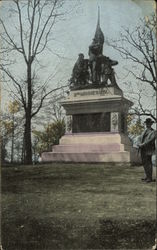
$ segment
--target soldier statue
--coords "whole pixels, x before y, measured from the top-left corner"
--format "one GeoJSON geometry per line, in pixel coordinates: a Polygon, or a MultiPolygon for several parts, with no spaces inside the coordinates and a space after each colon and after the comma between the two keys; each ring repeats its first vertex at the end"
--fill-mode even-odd
{"type": "Polygon", "coordinates": [[[91,80],[94,84],[95,83],[100,80],[99,67],[100,69],[99,58],[101,55],[102,47],[100,43],[96,41],[96,39],[94,38],[92,43],[89,47],[89,65],[91,73],[91,80]]]}
{"type": "Polygon", "coordinates": [[[117,85],[115,77],[115,73],[113,68],[111,67],[118,64],[118,62],[116,61],[111,60],[109,57],[103,56],[102,55],[101,69],[102,83],[106,85],[108,84],[108,80],[110,80],[110,83],[113,85],[117,85]]]}
{"type": "Polygon", "coordinates": [[[75,85],[73,86],[80,85],[78,86],[85,85],[88,81],[89,76],[88,67],[88,60],[86,59],[84,59],[84,54],[80,53],[76,62],[73,69],[72,74],[72,78],[70,80],[71,84],[75,85]]]}

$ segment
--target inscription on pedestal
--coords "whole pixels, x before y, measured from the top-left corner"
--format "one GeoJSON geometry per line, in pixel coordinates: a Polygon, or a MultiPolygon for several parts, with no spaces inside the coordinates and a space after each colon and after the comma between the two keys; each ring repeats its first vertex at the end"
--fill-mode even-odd
{"type": "Polygon", "coordinates": [[[74,97],[80,96],[84,96],[97,95],[105,95],[110,93],[108,89],[107,88],[105,89],[92,90],[81,92],[79,91],[74,93],[74,97]]]}
{"type": "Polygon", "coordinates": [[[110,130],[110,114],[108,111],[107,113],[103,113],[85,114],[81,114],[73,115],[73,119],[72,130],[73,133],[86,132],[109,132],[110,130]]]}

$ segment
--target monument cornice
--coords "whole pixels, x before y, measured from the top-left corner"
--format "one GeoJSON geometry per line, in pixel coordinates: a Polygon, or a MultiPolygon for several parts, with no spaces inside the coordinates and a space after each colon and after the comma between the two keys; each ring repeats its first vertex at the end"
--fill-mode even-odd
{"type": "Polygon", "coordinates": [[[133,103],[127,99],[121,96],[116,96],[111,95],[113,96],[107,96],[100,99],[101,98],[95,99],[77,100],[67,100],[62,102],[62,106],[65,108],[67,115],[77,114],[86,113],[90,113],[109,112],[114,112],[112,111],[121,112],[127,112],[130,106],[134,104],[133,103]]]}
{"type": "Polygon", "coordinates": [[[91,103],[93,104],[99,102],[97,103],[107,102],[111,102],[115,101],[114,102],[118,101],[122,103],[123,104],[124,102],[131,106],[133,105],[133,102],[132,102],[124,97],[123,96],[113,95],[110,95],[106,96],[99,96],[91,97],[91,98],[89,97],[85,99],[81,98],[68,98],[60,103],[64,106],[69,105],[73,105],[87,103],[85,104],[91,103]]]}

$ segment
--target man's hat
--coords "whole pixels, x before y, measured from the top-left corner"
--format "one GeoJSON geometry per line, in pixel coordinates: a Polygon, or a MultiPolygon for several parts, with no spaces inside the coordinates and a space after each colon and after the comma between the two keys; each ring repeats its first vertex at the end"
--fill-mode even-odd
{"type": "Polygon", "coordinates": [[[154,122],[151,118],[147,118],[144,123],[149,124],[153,124],[154,122]]]}
{"type": "Polygon", "coordinates": [[[84,54],[82,53],[77,54],[80,56],[84,56],[84,54]]]}

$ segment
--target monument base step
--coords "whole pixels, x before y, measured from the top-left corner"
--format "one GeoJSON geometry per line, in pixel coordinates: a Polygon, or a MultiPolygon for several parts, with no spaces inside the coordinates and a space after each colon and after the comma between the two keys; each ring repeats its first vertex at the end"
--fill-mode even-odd
{"type": "Polygon", "coordinates": [[[41,157],[43,162],[113,162],[118,163],[122,162],[140,163],[140,158],[138,152],[131,145],[131,143],[126,135],[118,133],[110,133],[90,133],[68,134],[64,135],[60,140],[60,145],[54,145],[51,152],[43,152],[41,157]]]}
{"type": "Polygon", "coordinates": [[[65,134],[65,135],[61,137],[59,145],[71,144],[73,145],[80,144],[102,144],[117,143],[121,144],[130,145],[131,147],[131,143],[129,139],[125,134],[121,134],[117,132],[93,132],[89,133],[79,133],[65,134]]]}
{"type": "Polygon", "coordinates": [[[46,152],[42,153],[42,161],[47,162],[125,162],[123,163],[127,162],[127,163],[131,161],[130,157],[130,153],[126,151],[122,152],[115,152],[91,153],[85,152],[87,153],[80,153],[56,152],[46,152]]]}
{"type": "Polygon", "coordinates": [[[100,153],[111,152],[128,151],[130,150],[130,147],[131,146],[118,143],[99,144],[83,144],[79,143],[81,144],[66,144],[56,145],[52,146],[52,152],[58,153],[56,152],[62,153],[60,152],[67,153],[65,152],[70,153],[100,153]]]}

